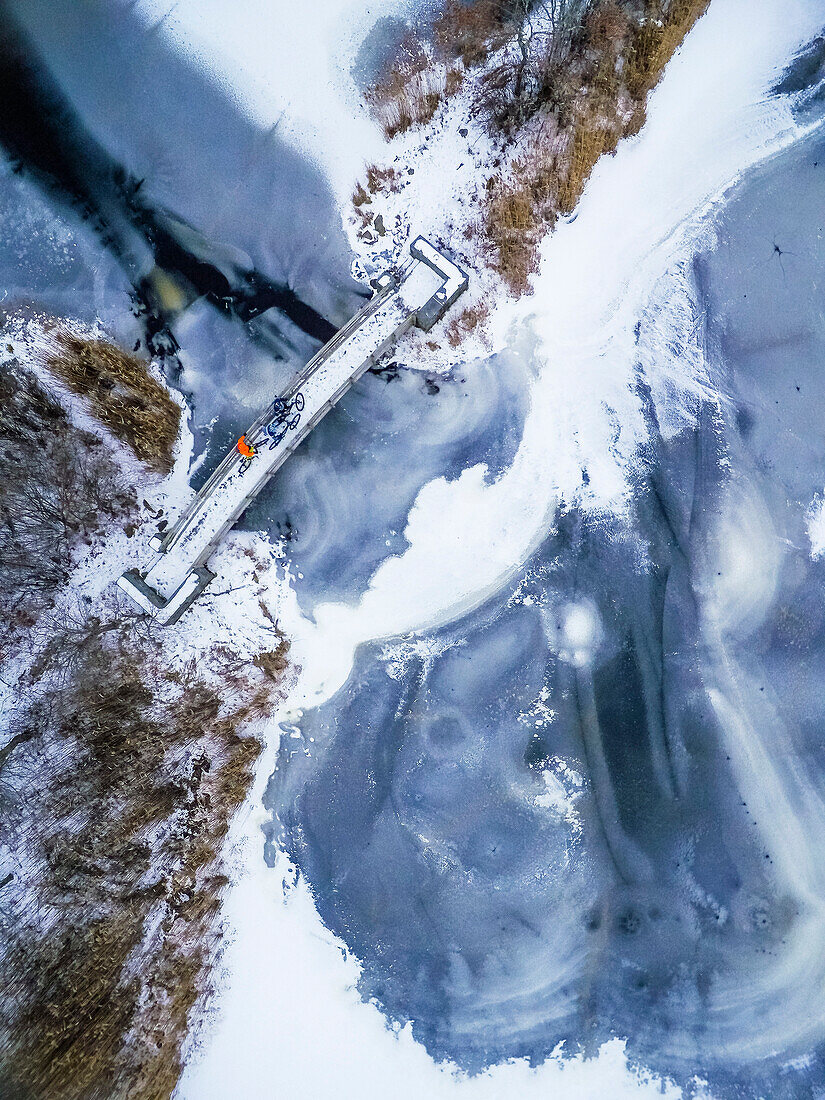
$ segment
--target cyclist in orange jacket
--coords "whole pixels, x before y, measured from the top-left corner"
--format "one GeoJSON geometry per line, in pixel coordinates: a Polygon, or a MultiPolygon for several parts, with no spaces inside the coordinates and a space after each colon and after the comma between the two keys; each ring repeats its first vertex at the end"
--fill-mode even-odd
{"type": "Polygon", "coordinates": [[[249,465],[257,453],[255,446],[247,441],[245,433],[237,440],[236,448],[242,458],[244,469],[248,468],[249,465]]]}

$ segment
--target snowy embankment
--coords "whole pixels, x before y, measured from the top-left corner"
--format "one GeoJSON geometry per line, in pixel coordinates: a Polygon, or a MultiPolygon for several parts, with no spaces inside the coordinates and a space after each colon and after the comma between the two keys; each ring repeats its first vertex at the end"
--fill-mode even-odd
{"type": "MultiPolygon", "coordinates": [[[[62,598],[70,602],[82,599],[91,602],[120,598],[114,583],[125,570],[145,568],[149,539],[157,530],[157,524],[181,513],[194,495],[191,485],[194,441],[183,397],[174,389],[168,392],[183,409],[180,433],[174,452],[174,465],[166,477],[148,470],[124,444],[113,438],[90,412],[85,400],[76,396],[46,368],[43,361],[56,351],[50,317],[9,315],[6,320],[0,352],[0,365],[15,360],[35,372],[50,392],[54,393],[74,425],[103,438],[137,495],[140,506],[135,527],[128,534],[115,525],[106,531],[103,540],[79,555],[62,598]]],[[[249,659],[272,644],[272,624],[280,613],[279,599],[284,587],[275,579],[277,550],[262,538],[236,533],[211,560],[217,563],[220,578],[183,624],[164,631],[164,647],[171,658],[185,660],[201,649],[226,642],[249,659]],[[267,615],[263,615],[259,602],[262,593],[268,593],[267,615]]],[[[76,322],[61,321],[61,330],[92,340],[109,338],[101,326],[89,328],[76,322]]],[[[152,376],[163,383],[164,375],[155,362],[148,367],[152,376]]],[[[18,677],[23,665],[13,670],[18,677]]]]}
{"type": "MultiPolygon", "coordinates": [[[[628,499],[635,457],[648,431],[634,383],[639,364],[655,392],[668,394],[673,420],[661,428],[669,434],[690,417],[694,399],[705,392],[704,366],[691,294],[690,256],[707,231],[706,215],[745,172],[802,136],[786,102],[767,95],[778,73],[800,46],[821,29],[821,6],[811,0],[714,0],[652,96],[645,128],[597,166],[575,215],[546,242],[533,298],[501,304],[489,320],[493,346],[528,359],[534,376],[530,411],[515,462],[497,482],[488,483],[483,465],[467,469],[456,481],[435,480],[423,488],[408,518],[406,552],[383,563],[357,606],[326,604],[310,624],[287,594],[282,621],[302,673],[279,718],[285,725],[335,692],[347,679],[358,644],[423,630],[460,616],[506,582],[545,534],[559,503],[576,501],[591,509],[621,513],[628,499]]],[[[276,749],[274,736],[263,757],[247,812],[233,829],[238,875],[226,907],[232,936],[216,1006],[181,1083],[180,1095],[196,1100],[232,1095],[357,1096],[385,1093],[398,1097],[540,1095],[562,1086],[568,1095],[659,1095],[659,1085],[643,1082],[625,1066],[618,1043],[589,1063],[552,1061],[535,1072],[517,1063],[462,1083],[431,1063],[407,1032],[393,1038],[376,1009],[362,1005],[354,988],[359,967],[322,928],[303,884],[284,902],[280,877],[262,864],[260,798],[276,749]]],[[[240,4],[227,26],[222,5],[185,0],[176,5],[168,30],[224,75],[257,119],[288,134],[326,166],[347,218],[348,196],[367,163],[385,160],[381,138],[359,103],[347,69],[376,12],[363,3],[326,0],[309,15],[297,8],[273,13],[262,0],[240,4]]],[[[436,232],[446,199],[457,197],[455,130],[433,126],[405,137],[398,148],[416,170],[402,201],[422,217],[412,231],[436,232]]],[[[194,610],[187,629],[197,629],[204,612],[194,610]]],[[[166,12],[165,0],[153,0],[148,10],[166,12]]],[[[297,737],[295,751],[312,752],[297,737]]]]}
{"type": "Polygon", "coordinates": [[[90,1078],[104,1077],[113,1095],[132,1095],[136,1077],[177,1078],[176,1060],[190,1005],[209,988],[209,965],[218,944],[210,924],[220,902],[222,841],[228,821],[246,793],[259,744],[252,734],[256,716],[270,711],[286,685],[283,639],[272,612],[260,605],[272,561],[261,539],[237,540],[221,554],[224,582],[233,592],[216,590],[184,630],[153,637],[150,625],[133,618],[113,582],[144,550],[154,525],[187,498],[192,436],[178,432],[178,409],[164,393],[159,370],[105,343],[105,333],[30,315],[5,317],[0,367],[3,377],[6,503],[10,521],[3,546],[6,618],[0,682],[0,751],[7,802],[0,845],[4,971],[8,977],[2,1040],[8,1085],[41,1094],[59,1094],[80,1063],[90,1078]],[[126,396],[134,402],[138,378],[154,397],[155,424],[173,423],[149,469],[102,422],[125,425],[126,396]],[[75,372],[68,335],[77,340],[90,376],[100,379],[99,394],[78,399],[85,377],[75,372]],[[109,1042],[82,1023],[103,1011],[111,1013],[109,1042]],[[165,997],[162,973],[176,973],[178,1000],[165,997]]]}
{"type": "MultiPolygon", "coordinates": [[[[168,392],[184,411],[171,470],[166,476],[148,469],[125,444],[113,437],[90,411],[86,400],[77,396],[44,365],[47,358],[60,350],[53,333],[53,318],[28,313],[6,315],[0,352],[0,368],[15,362],[32,371],[65,411],[72,426],[100,439],[127,485],[135,493],[137,504],[129,523],[107,521],[98,537],[73,549],[70,577],[57,593],[48,617],[55,620],[81,606],[86,615],[98,614],[102,619],[116,618],[121,610],[131,615],[134,609],[120,594],[115,581],[126,570],[144,566],[148,542],[159,522],[180,513],[193,496],[190,481],[194,440],[182,396],[172,389],[168,392]]],[[[262,538],[238,533],[214,556],[221,578],[181,625],[163,631],[163,649],[170,665],[194,661],[216,645],[226,645],[248,661],[271,647],[280,634],[275,627],[280,611],[279,598],[284,590],[278,579],[277,550],[262,538]],[[266,593],[265,611],[260,603],[266,593]]],[[[0,716],[13,712],[26,693],[20,687],[38,654],[37,643],[20,649],[5,665],[0,683],[0,716]]],[[[88,327],[73,321],[61,321],[60,330],[88,340],[107,340],[108,334],[100,326],[88,327]]],[[[159,382],[164,381],[160,367],[152,362],[148,372],[159,382]]]]}

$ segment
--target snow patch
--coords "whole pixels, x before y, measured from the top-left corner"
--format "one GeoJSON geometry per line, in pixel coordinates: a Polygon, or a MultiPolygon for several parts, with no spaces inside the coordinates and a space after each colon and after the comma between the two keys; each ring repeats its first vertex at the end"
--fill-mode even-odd
{"type": "Polygon", "coordinates": [[[811,547],[811,557],[815,560],[822,558],[825,553],[825,496],[814,499],[806,514],[806,524],[811,547]]]}
{"type": "Polygon", "coordinates": [[[277,127],[280,134],[324,168],[343,207],[365,162],[381,158],[384,136],[370,116],[350,72],[360,44],[379,17],[407,12],[410,0],[383,0],[379,8],[365,0],[315,0],[310,4],[275,4],[270,0],[237,0],[229,6],[225,0],[141,0],[139,11],[148,23],[158,25],[189,58],[193,57],[221,83],[228,83],[243,109],[264,128],[277,127]]]}

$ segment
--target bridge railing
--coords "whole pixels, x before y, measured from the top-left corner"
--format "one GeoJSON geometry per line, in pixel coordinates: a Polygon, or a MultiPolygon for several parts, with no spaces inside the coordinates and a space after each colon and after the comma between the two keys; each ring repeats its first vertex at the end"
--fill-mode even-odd
{"type": "MultiPolygon", "coordinates": [[[[409,259],[399,270],[398,279],[377,291],[307,363],[278,396],[287,402],[300,388],[383,303],[397,291],[398,286],[415,261],[409,259]]],[[[160,542],[160,552],[167,552],[174,546],[186,528],[192,516],[211,494],[242,461],[239,452],[233,448],[223,459],[199,490],[194,498],[160,542]]],[[[271,405],[247,428],[246,436],[254,443],[256,436],[272,421],[271,405]]],[[[306,433],[302,432],[299,439],[304,439],[306,433]]]]}

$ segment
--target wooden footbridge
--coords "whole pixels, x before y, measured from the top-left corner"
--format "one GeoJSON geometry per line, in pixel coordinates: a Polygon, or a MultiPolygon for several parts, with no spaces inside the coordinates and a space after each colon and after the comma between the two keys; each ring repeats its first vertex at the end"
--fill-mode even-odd
{"type": "Polygon", "coordinates": [[[215,576],[206,565],[220,541],[278,469],[355,382],[395,345],[400,336],[414,325],[428,331],[467,288],[467,274],[421,236],[410,245],[410,256],[396,273],[387,273],[375,281],[375,295],[312,359],[246,432],[246,439],[257,449],[255,457],[247,461],[233,447],[166,534],[151,539],[154,558],[144,571],[130,570],[118,579],[118,585],[143,609],[165,624],[175,622],[215,576]]]}

